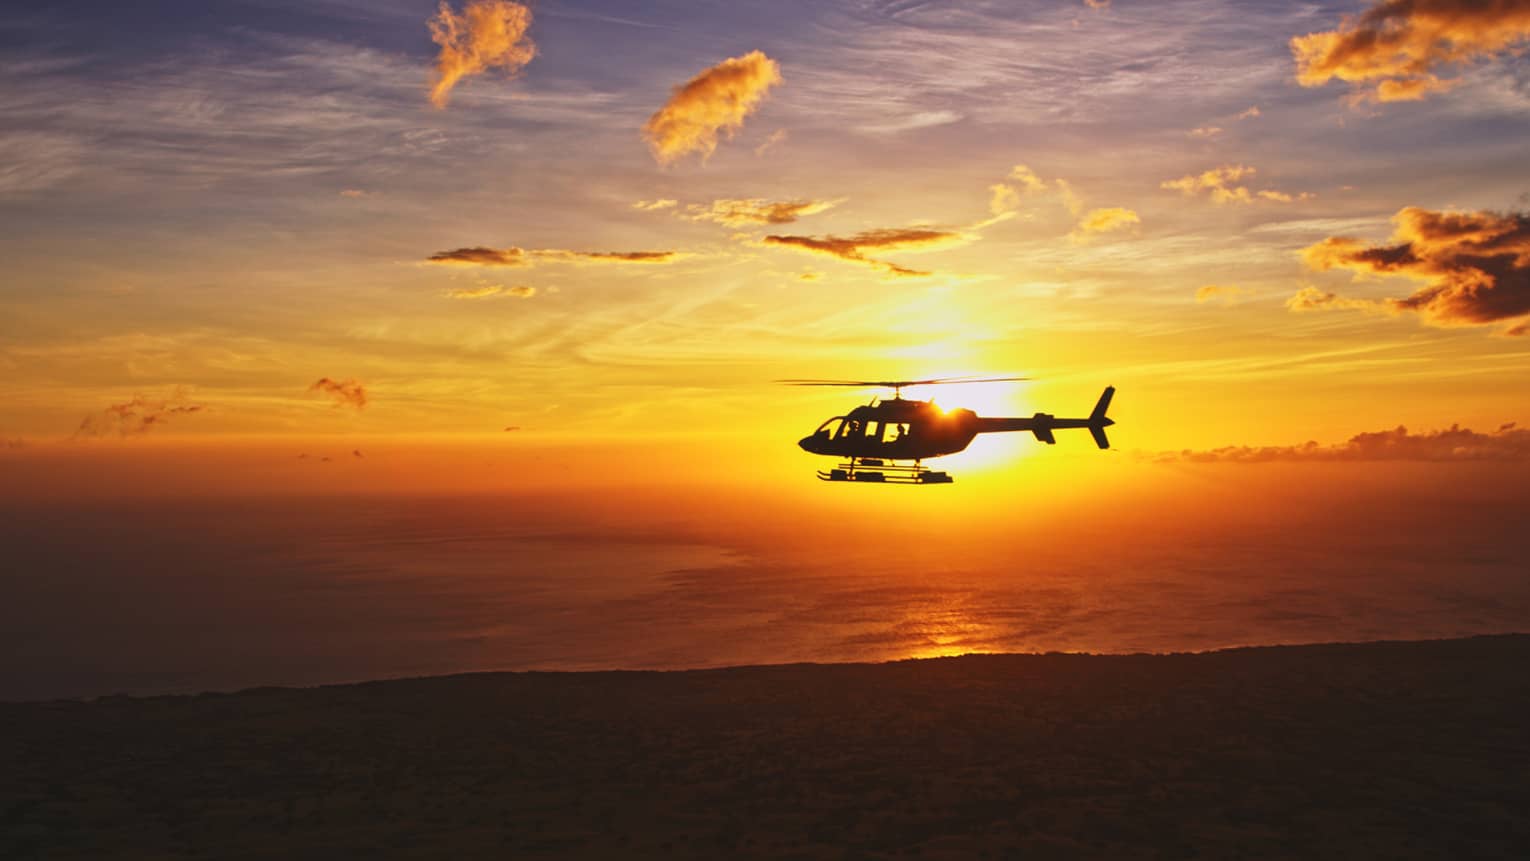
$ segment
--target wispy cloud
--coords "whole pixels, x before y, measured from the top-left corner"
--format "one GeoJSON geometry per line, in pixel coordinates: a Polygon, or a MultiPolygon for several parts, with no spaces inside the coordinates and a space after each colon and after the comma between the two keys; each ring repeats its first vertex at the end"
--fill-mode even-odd
{"type": "Polygon", "coordinates": [[[788,136],[788,131],[783,128],[774,131],[760,144],[753,150],[756,157],[762,156],[771,149],[787,140],[788,136]]]}
{"type": "Polygon", "coordinates": [[[1162,461],[1257,463],[1288,461],[1530,461],[1530,430],[1509,423],[1492,432],[1484,433],[1453,425],[1448,429],[1411,433],[1402,425],[1389,430],[1358,433],[1343,444],[1321,445],[1315,441],[1289,446],[1231,446],[1208,450],[1185,450],[1157,455],[1154,459],[1162,461]]]}
{"type": "Polygon", "coordinates": [[[1226,301],[1231,301],[1237,297],[1250,294],[1252,291],[1239,286],[1209,284],[1199,287],[1195,292],[1195,300],[1199,303],[1203,303],[1218,299],[1226,301]]]}
{"type": "Polygon", "coordinates": [[[1140,223],[1141,219],[1135,211],[1122,207],[1109,207],[1090,210],[1082,215],[1070,235],[1070,239],[1075,242],[1083,242],[1093,235],[1120,230],[1140,223]]]}
{"type": "Polygon", "coordinates": [[[368,404],[369,397],[364,385],[353,379],[337,380],[324,376],[310,385],[307,392],[324,394],[332,398],[337,406],[349,406],[360,410],[368,404]]]}
{"type": "Polygon", "coordinates": [[[110,405],[100,412],[87,415],[80,423],[74,434],[75,438],[110,436],[126,437],[140,435],[169,422],[172,417],[188,415],[204,411],[205,405],[189,402],[184,392],[178,390],[167,399],[148,398],[138,395],[128,401],[110,405]]]}
{"type": "Polygon", "coordinates": [[[678,201],[674,199],[661,198],[652,200],[643,200],[637,201],[632,204],[632,208],[643,211],[657,211],[672,208],[678,205],[678,201]]]}
{"type": "Polygon", "coordinates": [[[1337,29],[1294,37],[1289,44],[1296,62],[1299,84],[1315,88],[1337,78],[1354,86],[1353,101],[1414,101],[1456,85],[1460,79],[1439,78],[1438,72],[1445,67],[1470,62],[1505,52],[1530,39],[1530,4],[1521,0],[1381,0],[1356,18],[1345,18],[1337,29]]]}
{"type": "Polygon", "coordinates": [[[526,250],[518,247],[498,248],[475,246],[442,251],[431,255],[426,262],[439,264],[481,266],[524,266],[530,264],[526,250]]]}
{"type": "Polygon", "coordinates": [[[1406,298],[1370,302],[1366,300],[1347,300],[1309,288],[1291,299],[1300,309],[1322,307],[1369,307],[1379,304],[1397,311],[1417,311],[1427,321],[1439,326],[1485,324],[1510,320],[1530,314],[1530,213],[1513,213],[1434,211],[1408,206],[1394,215],[1395,231],[1390,245],[1369,246],[1353,237],[1330,237],[1303,250],[1306,265],[1318,270],[1344,269],[1364,275],[1404,275],[1427,283],[1406,298]]]}
{"type": "Polygon", "coordinates": [[[1220,166],[1199,173],[1161,182],[1160,187],[1167,190],[1178,190],[1188,197],[1206,193],[1214,203],[1252,203],[1257,200],[1287,203],[1300,199],[1308,199],[1312,195],[1305,193],[1295,195],[1274,189],[1254,191],[1241,183],[1258,172],[1253,167],[1238,164],[1220,166]]]}
{"type": "Polygon", "coordinates": [[[669,164],[691,153],[700,153],[703,162],[716,150],[719,133],[731,136],[757,108],[772,87],[782,81],[778,63],[757,50],[741,56],[727,59],[705,70],[675,90],[669,101],[650,117],[643,127],[643,133],[656,160],[662,164],[669,164]]]}
{"type": "Polygon", "coordinates": [[[614,264],[665,264],[677,262],[691,256],[686,253],[672,250],[654,251],[597,252],[556,249],[541,249],[531,252],[536,259],[541,260],[581,263],[614,264]]]}
{"type": "Polygon", "coordinates": [[[435,70],[435,80],[430,91],[430,100],[437,108],[444,108],[449,101],[451,91],[463,77],[480,74],[492,68],[499,68],[511,74],[518,72],[536,56],[536,46],[526,35],[532,20],[531,10],[525,5],[507,0],[470,0],[459,15],[442,0],[437,15],[428,22],[432,40],[440,47],[435,70]]]}
{"type": "Polygon", "coordinates": [[[484,299],[494,297],[531,298],[537,294],[537,290],[534,286],[526,285],[513,285],[509,286],[493,284],[480,284],[472,287],[456,288],[448,291],[445,295],[449,298],[463,300],[484,299]]]}
{"type": "Polygon", "coordinates": [[[734,227],[742,227],[757,224],[785,224],[794,222],[802,217],[821,213],[837,205],[838,200],[813,200],[805,199],[782,201],[770,201],[759,198],[733,198],[715,200],[709,205],[694,204],[688,207],[684,218],[695,221],[707,221],[734,227]]]}
{"type": "Polygon", "coordinates": [[[893,263],[868,256],[868,252],[878,253],[905,250],[931,250],[960,244],[970,240],[970,236],[958,231],[916,227],[912,228],[886,228],[870,230],[849,236],[823,236],[769,235],[763,239],[764,244],[788,247],[876,267],[898,276],[928,276],[930,272],[912,269],[893,263]]]}
{"type": "Polygon", "coordinates": [[[661,264],[677,262],[691,256],[687,253],[672,250],[654,251],[583,251],[563,249],[538,249],[528,250],[513,246],[504,248],[478,246],[454,249],[433,254],[424,261],[433,264],[472,266],[530,266],[537,262],[609,263],[661,264]]]}

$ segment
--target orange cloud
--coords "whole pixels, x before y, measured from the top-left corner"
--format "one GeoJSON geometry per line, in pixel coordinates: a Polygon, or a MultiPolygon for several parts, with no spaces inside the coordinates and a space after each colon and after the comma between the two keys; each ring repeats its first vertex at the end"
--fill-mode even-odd
{"type": "Polygon", "coordinates": [[[1086,240],[1090,235],[1117,230],[1140,223],[1140,218],[1135,211],[1122,207],[1095,208],[1081,217],[1070,236],[1075,242],[1086,240]]]}
{"type": "Polygon", "coordinates": [[[1310,285],[1302,288],[1285,302],[1287,309],[1296,312],[1302,312],[1319,310],[1342,309],[1388,312],[1393,310],[1386,303],[1363,299],[1341,297],[1332,292],[1323,291],[1310,285]]]}
{"type": "Polygon", "coordinates": [[[427,262],[439,264],[485,266],[523,266],[529,263],[526,252],[518,246],[502,249],[479,246],[460,248],[436,253],[427,258],[427,262]]]}
{"type": "Polygon", "coordinates": [[[1260,117],[1262,113],[1258,105],[1253,105],[1236,115],[1235,119],[1240,120],[1255,118],[1260,117]]]}
{"type": "Polygon", "coordinates": [[[1205,138],[1213,138],[1222,134],[1223,130],[1221,127],[1213,126],[1205,126],[1190,130],[1187,134],[1192,137],[1205,138]]]}
{"type": "Polygon", "coordinates": [[[1530,38],[1530,3],[1523,0],[1382,0],[1356,18],[1346,17],[1338,29],[1292,38],[1290,45],[1297,67],[1298,83],[1315,88],[1337,78],[1354,86],[1353,101],[1373,100],[1379,102],[1417,100],[1455,85],[1459,80],[1438,77],[1440,67],[1478,60],[1505,51],[1530,38]]]}
{"type": "Polygon", "coordinates": [[[328,395],[335,400],[335,406],[352,406],[359,410],[365,407],[368,402],[368,395],[363,385],[354,379],[349,379],[338,381],[324,376],[312,384],[308,389],[309,393],[318,392],[328,395]]]}
{"type": "Polygon", "coordinates": [[[440,47],[430,99],[437,108],[445,108],[451,91],[461,79],[497,67],[513,75],[530,62],[536,55],[536,46],[526,35],[532,20],[531,10],[525,5],[507,0],[469,0],[460,15],[453,12],[448,3],[442,0],[436,16],[428,22],[432,40],[440,47]]]}
{"type": "Polygon", "coordinates": [[[492,284],[481,284],[474,287],[453,289],[444,294],[449,298],[466,300],[488,298],[498,296],[504,297],[529,298],[536,295],[537,290],[534,286],[524,285],[505,286],[492,284]]]}
{"type": "Polygon", "coordinates": [[[834,207],[840,201],[801,200],[772,202],[757,198],[745,199],[721,199],[713,201],[710,206],[692,205],[687,210],[686,218],[695,221],[709,221],[733,227],[746,226],[752,224],[782,224],[795,222],[801,217],[820,213],[834,207]]]}
{"type": "Polygon", "coordinates": [[[1239,164],[1219,166],[1197,175],[1193,174],[1176,179],[1161,182],[1160,187],[1167,190],[1177,190],[1188,196],[1195,196],[1205,191],[1215,203],[1251,203],[1258,199],[1280,202],[1308,199],[1313,195],[1306,193],[1295,195],[1272,189],[1261,190],[1256,192],[1239,183],[1257,172],[1255,168],[1239,164]]]}
{"type": "Polygon", "coordinates": [[[638,201],[632,204],[632,208],[644,211],[655,211],[672,208],[678,205],[678,201],[673,199],[662,199],[638,201]]]}
{"type": "Polygon", "coordinates": [[[1245,288],[1236,286],[1208,284],[1200,287],[1195,291],[1195,299],[1199,304],[1219,298],[1229,301],[1238,296],[1253,292],[1245,288]]]}
{"type": "Polygon", "coordinates": [[[1365,275],[1404,275],[1427,283],[1405,299],[1386,299],[1383,304],[1394,311],[1417,311],[1430,324],[1442,326],[1488,324],[1530,315],[1530,213],[1442,212],[1407,206],[1394,216],[1395,229],[1391,245],[1368,246],[1350,237],[1330,237],[1304,250],[1303,259],[1309,267],[1320,270],[1344,269],[1365,275]]]}
{"type": "Polygon", "coordinates": [[[669,101],[648,119],[642,131],[657,161],[666,165],[690,153],[699,152],[704,162],[716,149],[720,132],[731,136],[766,96],[770,88],[781,81],[779,65],[757,49],[740,57],[730,58],[706,70],[675,90],[669,101]]]}
{"type": "Polygon", "coordinates": [[[1160,455],[1155,459],[1161,461],[1218,462],[1254,463],[1278,461],[1521,461],[1530,459],[1530,431],[1509,423],[1490,433],[1476,432],[1453,424],[1449,429],[1412,433],[1400,425],[1394,429],[1356,434],[1343,444],[1324,446],[1314,441],[1292,446],[1230,446],[1204,451],[1187,450],[1160,455]]]}
{"type": "Polygon", "coordinates": [[[178,390],[168,399],[164,400],[137,396],[126,402],[111,405],[100,412],[86,416],[80,423],[74,434],[74,438],[107,436],[112,435],[127,437],[146,433],[153,428],[167,423],[171,417],[196,413],[206,409],[203,405],[186,402],[184,394],[178,390]]]}
{"type": "Polygon", "coordinates": [[[767,235],[763,240],[765,244],[785,246],[880,268],[898,276],[928,276],[930,272],[910,269],[893,263],[868,257],[867,251],[926,250],[960,244],[969,240],[967,235],[959,232],[929,228],[884,228],[870,230],[847,237],[823,236],[767,235]]]}

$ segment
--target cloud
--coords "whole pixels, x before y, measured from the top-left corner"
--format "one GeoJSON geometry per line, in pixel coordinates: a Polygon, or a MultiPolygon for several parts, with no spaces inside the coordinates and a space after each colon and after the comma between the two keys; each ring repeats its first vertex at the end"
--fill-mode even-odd
{"type": "Polygon", "coordinates": [[[338,192],[338,196],[349,198],[361,198],[369,196],[369,192],[363,189],[347,188],[338,192]]]}
{"type": "Polygon", "coordinates": [[[335,406],[352,406],[359,410],[365,407],[368,402],[368,395],[363,385],[354,379],[339,381],[324,376],[308,387],[308,392],[319,392],[328,395],[335,400],[335,406]]]}
{"type": "Polygon", "coordinates": [[[1223,133],[1223,129],[1216,126],[1204,126],[1190,130],[1187,134],[1192,137],[1211,139],[1223,133]]]}
{"type": "Polygon", "coordinates": [[[737,227],[755,224],[783,224],[795,222],[801,217],[820,213],[837,205],[840,201],[798,200],[773,202],[757,198],[745,199],[721,199],[713,201],[710,206],[690,205],[684,218],[695,221],[709,221],[729,226],[737,227]]]}
{"type": "Polygon", "coordinates": [[[1102,10],[1110,7],[1111,0],[1084,0],[1084,4],[1091,9],[1098,9],[1102,10]]]}
{"type": "Polygon", "coordinates": [[[930,272],[910,269],[893,263],[868,257],[867,252],[881,252],[901,250],[928,250],[960,244],[970,240],[970,236],[961,232],[931,228],[916,227],[912,228],[887,228],[868,230],[848,237],[832,236],[767,235],[763,240],[765,244],[789,247],[880,268],[898,276],[928,276],[930,272]]]}
{"type": "Polygon", "coordinates": [[[1135,211],[1121,207],[1110,207],[1093,209],[1081,216],[1070,237],[1075,242],[1083,241],[1092,235],[1121,229],[1140,223],[1140,218],[1135,211]]]}
{"type": "Polygon", "coordinates": [[[1160,187],[1167,190],[1177,190],[1188,196],[1196,196],[1205,191],[1215,203],[1251,203],[1258,199],[1280,202],[1308,199],[1313,196],[1309,192],[1295,195],[1272,189],[1261,190],[1256,192],[1239,183],[1257,173],[1255,168],[1239,164],[1215,167],[1200,174],[1191,174],[1177,179],[1161,181],[1160,187]]]}
{"type": "Polygon", "coordinates": [[[1386,312],[1393,311],[1386,303],[1363,299],[1341,297],[1334,293],[1325,291],[1310,285],[1302,288],[1285,302],[1287,309],[1296,312],[1302,312],[1319,310],[1344,309],[1386,312]]]}
{"type": "Polygon", "coordinates": [[[445,108],[451,91],[461,79],[497,67],[513,75],[530,62],[536,55],[536,46],[526,35],[532,20],[531,10],[525,5],[507,0],[469,0],[460,16],[443,0],[435,17],[428,22],[432,40],[440,47],[430,99],[437,108],[445,108]]]}
{"type": "Polygon", "coordinates": [[[183,392],[177,390],[169,399],[156,399],[137,396],[126,402],[111,405],[100,412],[88,415],[79,423],[74,438],[87,437],[115,436],[126,437],[144,434],[154,428],[168,423],[172,417],[193,414],[205,410],[204,405],[188,402],[183,392]]]}
{"type": "Polygon", "coordinates": [[[1490,433],[1480,433],[1453,424],[1449,429],[1411,433],[1402,425],[1390,430],[1359,433],[1343,444],[1323,446],[1314,441],[1292,446],[1231,446],[1203,451],[1186,450],[1161,454],[1154,459],[1160,461],[1259,463],[1289,461],[1517,461],[1530,460],[1530,431],[1509,423],[1490,433]]]}
{"type": "Polygon", "coordinates": [[[1004,181],[990,187],[990,210],[995,217],[1014,212],[1018,209],[1022,198],[1027,195],[1039,193],[1047,190],[1047,184],[1029,166],[1018,164],[1011,168],[1004,181]]]}
{"type": "Polygon", "coordinates": [[[754,155],[757,157],[762,156],[770,149],[783,142],[788,139],[788,134],[787,130],[783,128],[775,131],[763,142],[754,149],[754,155]]]}
{"type": "Polygon", "coordinates": [[[665,264],[675,262],[690,256],[686,253],[668,250],[660,251],[601,252],[575,251],[560,249],[542,249],[531,252],[534,257],[541,260],[581,263],[646,264],[665,264]]]}
{"type": "Polygon", "coordinates": [[[1253,105],[1236,115],[1235,119],[1242,120],[1261,117],[1262,113],[1260,109],[1257,105],[1253,105]]]}
{"type": "Polygon", "coordinates": [[[662,198],[649,201],[638,201],[632,204],[632,208],[644,211],[657,211],[672,208],[678,205],[678,201],[674,199],[666,199],[662,198]]]}
{"type": "Polygon", "coordinates": [[[781,81],[779,65],[757,49],[742,56],[727,59],[701,73],[675,90],[669,101],[648,119],[642,131],[656,160],[661,164],[669,164],[690,153],[699,152],[704,162],[716,149],[719,131],[731,137],[766,96],[770,88],[781,81]]]}
{"type": "Polygon", "coordinates": [[[1370,246],[1350,237],[1330,237],[1302,251],[1307,266],[1319,270],[1344,269],[1363,275],[1404,275],[1427,283],[1406,298],[1378,301],[1346,300],[1308,287],[1287,303],[1290,308],[1383,306],[1394,311],[1417,311],[1428,323],[1441,326],[1490,324],[1530,315],[1530,213],[1442,212],[1407,206],[1394,216],[1393,244],[1370,246]]]}
{"type": "Polygon", "coordinates": [[[1208,284],[1200,287],[1195,291],[1195,299],[1199,304],[1219,298],[1229,302],[1238,296],[1252,294],[1251,290],[1237,286],[1208,284]]]}
{"type": "Polygon", "coordinates": [[[13,450],[25,448],[28,444],[24,439],[18,438],[0,438],[0,449],[9,449],[13,450]]]}
{"type": "Polygon", "coordinates": [[[527,285],[520,285],[506,286],[494,284],[480,284],[473,287],[452,289],[445,294],[449,298],[467,300],[500,297],[530,298],[536,295],[537,291],[535,287],[527,285]]]}
{"type": "Polygon", "coordinates": [[[1315,88],[1336,79],[1352,84],[1354,101],[1382,102],[1416,100],[1459,84],[1459,79],[1442,79],[1436,74],[1442,67],[1482,59],[1505,51],[1530,38],[1530,3],[1523,0],[1381,0],[1357,17],[1345,17],[1338,29],[1294,37],[1290,42],[1300,85],[1315,88]]]}
{"type": "Polygon", "coordinates": [[[504,432],[513,432],[521,430],[521,427],[517,425],[511,425],[504,428],[504,432]]]}
{"type": "Polygon", "coordinates": [[[352,451],[353,458],[363,459],[364,455],[358,450],[360,449],[356,449],[352,451]]]}
{"type": "Polygon", "coordinates": [[[427,262],[451,265],[500,266],[523,266],[529,263],[526,252],[517,246],[501,249],[479,246],[460,248],[436,253],[427,258],[427,262]]]}
{"type": "Polygon", "coordinates": [[[450,265],[485,266],[530,266],[534,261],[588,263],[637,263],[642,264],[673,263],[691,255],[673,250],[657,251],[603,252],[579,251],[563,249],[537,249],[529,251],[518,247],[496,248],[479,246],[455,249],[432,254],[425,262],[450,265]]]}

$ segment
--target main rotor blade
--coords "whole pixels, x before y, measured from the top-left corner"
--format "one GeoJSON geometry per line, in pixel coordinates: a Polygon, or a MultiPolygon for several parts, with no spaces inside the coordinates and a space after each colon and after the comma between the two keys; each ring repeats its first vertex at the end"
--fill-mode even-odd
{"type": "Polygon", "coordinates": [[[858,381],[803,379],[778,379],[773,382],[786,385],[803,386],[873,387],[888,388],[899,388],[928,385],[1026,381],[1032,378],[1013,376],[1001,377],[937,378],[918,380],[888,380],[876,381],[862,380],[858,381]]]}

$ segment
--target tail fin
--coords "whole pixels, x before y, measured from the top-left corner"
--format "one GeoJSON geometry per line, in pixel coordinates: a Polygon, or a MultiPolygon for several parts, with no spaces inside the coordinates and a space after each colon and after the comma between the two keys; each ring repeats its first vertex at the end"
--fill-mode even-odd
{"type": "Polygon", "coordinates": [[[1102,394],[1090,416],[1090,421],[1095,424],[1104,420],[1115,391],[1114,386],[1109,386],[1104,389],[1102,394]]]}
{"type": "Polygon", "coordinates": [[[1105,416],[1109,407],[1115,391],[1114,386],[1107,386],[1101,396],[1089,417],[1089,430],[1099,449],[1109,449],[1110,445],[1104,429],[1115,422],[1105,416]]]}

